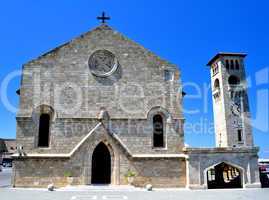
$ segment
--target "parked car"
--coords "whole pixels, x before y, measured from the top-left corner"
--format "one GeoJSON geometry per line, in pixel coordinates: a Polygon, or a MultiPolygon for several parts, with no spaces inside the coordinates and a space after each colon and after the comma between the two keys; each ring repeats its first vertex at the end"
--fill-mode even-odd
{"type": "Polygon", "coordinates": [[[3,167],[12,167],[12,162],[3,162],[2,166],[3,164],[3,167]]]}
{"type": "Polygon", "coordinates": [[[265,188],[269,187],[269,160],[260,160],[259,163],[260,179],[262,187],[264,188],[267,187],[265,188]]]}
{"type": "Polygon", "coordinates": [[[3,158],[2,162],[2,166],[5,167],[12,167],[12,159],[8,158],[3,158]]]}

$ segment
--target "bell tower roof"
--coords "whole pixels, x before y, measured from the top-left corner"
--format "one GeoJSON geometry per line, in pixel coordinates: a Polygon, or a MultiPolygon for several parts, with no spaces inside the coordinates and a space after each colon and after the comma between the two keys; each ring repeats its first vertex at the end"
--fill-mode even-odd
{"type": "Polygon", "coordinates": [[[234,56],[243,57],[243,58],[247,56],[247,54],[245,53],[240,53],[226,52],[220,52],[218,53],[208,62],[207,66],[211,66],[214,61],[218,59],[222,56],[234,56]]]}

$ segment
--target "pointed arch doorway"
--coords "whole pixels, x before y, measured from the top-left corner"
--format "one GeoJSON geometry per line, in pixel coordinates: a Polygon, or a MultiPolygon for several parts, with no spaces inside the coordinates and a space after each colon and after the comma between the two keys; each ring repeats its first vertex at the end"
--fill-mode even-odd
{"type": "Polygon", "coordinates": [[[98,144],[93,152],[92,159],[92,169],[91,184],[110,184],[111,182],[111,157],[110,152],[106,145],[102,142],[98,144]]]}

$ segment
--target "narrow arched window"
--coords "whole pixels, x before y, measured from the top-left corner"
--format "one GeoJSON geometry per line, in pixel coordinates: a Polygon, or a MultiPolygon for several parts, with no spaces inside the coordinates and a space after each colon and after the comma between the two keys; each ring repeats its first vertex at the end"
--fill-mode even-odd
{"type": "Polygon", "coordinates": [[[227,70],[229,70],[229,60],[226,60],[226,61],[225,65],[227,70]]]}
{"type": "Polygon", "coordinates": [[[239,61],[237,59],[235,62],[235,66],[236,70],[239,70],[239,61]]]}
{"type": "Polygon", "coordinates": [[[38,142],[38,147],[49,147],[49,140],[50,124],[50,115],[48,114],[41,114],[40,117],[39,121],[39,125],[38,142]]]}
{"type": "Polygon", "coordinates": [[[216,90],[220,89],[220,84],[219,79],[216,79],[214,83],[214,89],[216,90]]]}
{"type": "Polygon", "coordinates": [[[161,115],[158,114],[153,117],[153,146],[156,147],[164,147],[164,132],[163,119],[161,115]]]}
{"type": "Polygon", "coordinates": [[[234,60],[231,60],[231,68],[233,71],[234,67],[234,60]]]}
{"type": "Polygon", "coordinates": [[[238,137],[238,142],[242,142],[242,130],[240,128],[238,131],[237,129],[238,137]]]}

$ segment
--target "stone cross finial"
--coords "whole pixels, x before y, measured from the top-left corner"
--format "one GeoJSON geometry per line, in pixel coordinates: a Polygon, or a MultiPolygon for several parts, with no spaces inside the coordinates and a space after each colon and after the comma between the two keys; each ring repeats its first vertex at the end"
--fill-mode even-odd
{"type": "Polygon", "coordinates": [[[100,20],[101,20],[102,24],[105,24],[106,22],[106,20],[110,20],[111,18],[110,17],[105,15],[105,12],[102,12],[102,16],[98,16],[97,19],[100,20]]]}

